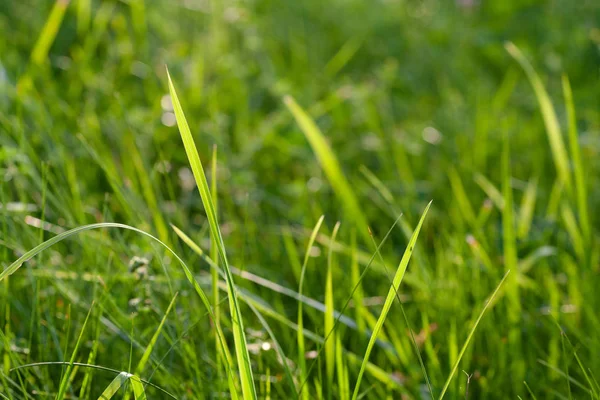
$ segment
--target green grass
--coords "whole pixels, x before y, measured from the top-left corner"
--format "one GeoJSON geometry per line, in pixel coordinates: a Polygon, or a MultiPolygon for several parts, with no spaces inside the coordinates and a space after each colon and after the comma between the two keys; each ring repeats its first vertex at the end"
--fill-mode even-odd
{"type": "Polygon", "coordinates": [[[0,153],[0,399],[277,399],[516,398],[529,399],[600,398],[599,238],[600,120],[598,67],[600,63],[600,6],[592,1],[542,0],[520,1],[275,1],[11,0],[0,2],[0,153]]]}

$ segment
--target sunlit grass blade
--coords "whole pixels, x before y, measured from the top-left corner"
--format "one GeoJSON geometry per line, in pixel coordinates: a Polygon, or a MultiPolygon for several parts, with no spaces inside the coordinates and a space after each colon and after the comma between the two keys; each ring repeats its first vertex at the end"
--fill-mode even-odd
{"type": "MultiPolygon", "coordinates": [[[[423,375],[424,376],[429,394],[432,399],[433,400],[433,391],[427,371],[417,343],[415,337],[414,332],[411,326],[399,294],[396,290],[395,295],[398,301],[404,320],[409,331],[410,337],[416,354],[420,364],[423,375]]],[[[378,246],[376,245],[374,236],[372,238],[376,248],[376,253],[379,257],[386,270],[386,275],[390,284],[393,288],[393,279],[388,273],[388,271],[378,246]]],[[[435,360],[439,367],[439,361],[438,363],[436,358],[435,360]]],[[[430,324],[424,324],[424,326],[428,326],[430,324]]]]}
{"type": "MultiPolygon", "coordinates": [[[[298,361],[300,369],[300,380],[303,384],[307,378],[305,354],[305,344],[303,318],[303,302],[298,302],[298,311],[297,322],[298,328],[297,333],[298,355],[298,361]]],[[[306,270],[311,251],[317,235],[324,220],[324,216],[321,216],[314,227],[308,242],[301,271],[298,293],[302,295],[305,273],[306,275],[306,270]]],[[[306,400],[309,399],[308,387],[306,385],[302,385],[300,394],[301,398],[306,400]]]]}
{"type": "Polygon", "coordinates": [[[423,223],[431,204],[431,201],[425,209],[420,220],[411,237],[395,274],[390,288],[387,295],[380,315],[378,319],[368,344],[356,382],[352,398],[353,400],[357,399],[360,393],[360,386],[369,357],[379,333],[382,329],[384,322],[396,296],[396,293],[403,279],[411,257],[420,231],[423,223]]]}
{"type": "Polygon", "coordinates": [[[67,8],[69,4],[69,0],[55,0],[55,2],[51,12],[39,36],[31,55],[31,59],[35,64],[39,65],[43,64],[54,41],[63,20],[67,8]]]}
{"type": "MultiPolygon", "coordinates": [[[[325,336],[333,335],[332,339],[328,340],[325,344],[326,374],[327,384],[326,388],[327,392],[327,398],[331,398],[332,394],[334,377],[335,359],[336,334],[333,332],[334,326],[334,306],[333,283],[332,271],[333,267],[333,252],[330,246],[328,253],[328,258],[325,291],[325,299],[326,311],[324,317],[324,322],[325,336]]],[[[339,221],[334,227],[331,237],[331,241],[335,242],[340,226],[339,221]]]]}
{"type": "Polygon", "coordinates": [[[91,0],[77,0],[77,30],[78,34],[82,37],[86,34],[89,28],[91,20],[91,0]]]}
{"type": "Polygon", "coordinates": [[[121,387],[129,378],[130,374],[126,372],[121,372],[105,389],[98,399],[99,400],[109,400],[113,398],[113,397],[121,387]]]}
{"type": "MultiPolygon", "coordinates": [[[[216,214],[218,215],[217,175],[217,147],[216,144],[213,148],[211,167],[211,188],[212,198],[216,214]]],[[[218,285],[218,270],[214,267],[211,271],[211,275],[212,291],[214,311],[216,319],[216,323],[220,323],[220,299],[218,285]]],[[[210,253],[210,257],[215,264],[218,265],[219,256],[217,244],[211,241],[210,253]]],[[[217,352],[219,352],[219,346],[216,342],[217,352]]],[[[216,363],[219,363],[219,358],[216,363]]]]}
{"type": "Polygon", "coordinates": [[[218,249],[225,273],[228,287],[228,294],[234,337],[234,342],[240,374],[240,378],[244,399],[256,399],[256,392],[246,339],[242,316],[237,298],[235,286],[228,262],[224,244],[211,194],[196,146],[170,76],[167,69],[170,94],[179,129],[188,159],[199,190],[204,208],[207,215],[212,239],[218,249]]]}
{"type": "Polygon", "coordinates": [[[510,271],[507,271],[504,276],[495,289],[491,296],[487,299],[483,308],[472,327],[462,348],[453,366],[449,376],[445,383],[443,388],[438,399],[442,400],[452,380],[458,369],[461,360],[479,324],[485,313],[494,300],[504,282],[510,273],[510,271]]]}
{"type": "Polygon", "coordinates": [[[518,220],[517,233],[518,238],[523,239],[527,236],[531,227],[535,208],[537,191],[537,185],[538,179],[535,178],[529,181],[521,202],[520,211],[518,220]]]}
{"type": "Polygon", "coordinates": [[[171,310],[175,303],[178,294],[176,293],[170,303],[161,321],[144,352],[135,370],[135,374],[140,375],[143,371],[151,355],[153,350],[156,343],[168,316],[171,310]]]}
{"type": "Polygon", "coordinates": [[[354,302],[356,324],[359,332],[363,332],[365,329],[365,324],[363,314],[365,310],[363,303],[363,294],[362,285],[360,281],[360,273],[356,249],[356,233],[353,229],[351,239],[351,262],[350,271],[352,285],[355,289],[352,298],[354,302]]]}
{"type": "Polygon", "coordinates": [[[474,180],[486,194],[498,209],[501,210],[504,208],[504,201],[502,193],[497,189],[495,185],[491,182],[484,176],[482,174],[476,173],[474,176],[474,180]]]}
{"type": "Polygon", "coordinates": [[[147,398],[146,393],[145,395],[144,385],[141,381],[139,377],[135,375],[131,375],[129,378],[129,381],[131,385],[134,395],[134,399],[137,400],[146,400],[147,398]]]}
{"type": "Polygon", "coordinates": [[[541,80],[527,59],[519,49],[512,42],[506,42],[505,47],[509,53],[521,66],[525,72],[536,95],[540,107],[549,141],[556,169],[559,176],[564,183],[568,192],[571,193],[572,189],[572,180],[569,165],[569,160],[566,148],[561,134],[560,127],[555,111],[549,96],[541,80]]]}
{"type": "Polygon", "coordinates": [[[450,185],[455,198],[460,208],[461,214],[467,221],[470,224],[475,224],[476,220],[476,216],[468,196],[465,190],[461,179],[458,173],[455,168],[450,168],[448,172],[448,176],[450,181],[450,185]]]}
{"type": "Polygon", "coordinates": [[[326,74],[331,78],[335,76],[352,58],[360,48],[363,42],[363,37],[355,37],[348,40],[331,59],[325,66],[324,70],[326,74]]]}
{"type": "Polygon", "coordinates": [[[573,97],[570,83],[567,75],[562,75],[562,83],[568,120],[568,133],[570,153],[572,158],[576,189],[577,205],[581,230],[588,244],[591,236],[590,217],[588,210],[588,199],[584,166],[581,158],[575,110],[573,97]]]}
{"type": "Polygon", "coordinates": [[[340,400],[349,400],[350,396],[349,380],[348,371],[348,367],[344,359],[343,354],[343,349],[340,337],[339,335],[336,335],[336,354],[335,352],[336,360],[337,373],[338,387],[338,394],[340,400]]]}
{"type": "Polygon", "coordinates": [[[359,232],[365,243],[370,243],[368,231],[368,222],[350,185],[343,173],[339,163],[325,137],[313,120],[296,102],[291,96],[286,96],[284,102],[293,115],[310,144],[318,159],[320,164],[333,188],[346,210],[348,217],[354,221],[357,225],[359,232]]]}

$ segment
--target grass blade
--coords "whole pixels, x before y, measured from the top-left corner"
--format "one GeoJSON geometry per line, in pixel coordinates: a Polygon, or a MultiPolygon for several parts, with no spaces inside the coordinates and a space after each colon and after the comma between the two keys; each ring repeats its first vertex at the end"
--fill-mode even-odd
{"type": "Polygon", "coordinates": [[[144,386],[139,377],[135,375],[131,375],[129,378],[130,383],[133,390],[135,400],[145,400],[148,398],[147,397],[145,393],[144,386]]]}
{"type": "MultiPolygon", "coordinates": [[[[420,364],[423,375],[426,381],[427,388],[430,396],[433,400],[433,391],[427,371],[422,357],[420,353],[419,347],[416,341],[414,333],[407,316],[401,299],[399,294],[396,290],[395,294],[398,301],[404,320],[409,331],[411,340],[416,354],[420,364]]],[[[374,244],[377,249],[376,253],[379,257],[386,271],[386,275],[390,284],[393,285],[393,279],[388,273],[388,271],[378,246],[376,245],[374,237],[373,240],[374,244]]],[[[425,324],[426,326],[429,324],[425,324]]]]}
{"type": "MultiPolygon", "coordinates": [[[[329,400],[332,396],[335,364],[335,357],[336,335],[334,331],[334,307],[333,284],[332,274],[333,254],[332,246],[330,246],[328,254],[328,261],[326,278],[325,299],[326,311],[324,317],[324,322],[325,336],[333,335],[333,340],[328,340],[325,344],[326,373],[327,383],[327,397],[329,400]]],[[[331,237],[331,242],[334,243],[338,233],[340,225],[339,221],[334,228],[331,237]]]]}
{"type": "Polygon", "coordinates": [[[511,271],[507,271],[502,279],[486,302],[483,308],[470,331],[464,344],[462,348],[447,380],[446,381],[439,397],[439,400],[442,400],[458,368],[460,362],[483,316],[495,298],[500,289],[510,272],[511,271]]]}
{"type": "Polygon", "coordinates": [[[571,193],[572,189],[572,181],[569,166],[569,161],[567,151],[561,134],[560,127],[555,111],[549,96],[541,80],[527,59],[519,49],[512,42],[506,42],[505,47],[508,52],[521,66],[525,72],[533,88],[540,107],[549,141],[556,169],[561,180],[563,181],[568,192],[571,193]]]}
{"type": "Polygon", "coordinates": [[[161,321],[149,343],[144,352],[139,362],[135,371],[138,375],[142,373],[146,364],[149,359],[158,338],[161,332],[165,322],[171,310],[175,303],[178,294],[176,293],[170,303],[161,321]]]}
{"type": "Polygon", "coordinates": [[[588,210],[588,200],[584,168],[580,153],[575,110],[572,92],[569,80],[567,76],[563,74],[562,79],[562,84],[568,120],[568,132],[569,146],[573,164],[573,170],[575,178],[577,205],[579,213],[579,220],[582,232],[587,242],[589,243],[591,232],[590,222],[588,210]]]}
{"type": "Polygon", "coordinates": [[[273,345],[279,357],[283,367],[286,378],[290,386],[290,392],[289,392],[293,399],[297,399],[298,397],[296,391],[292,374],[285,355],[270,326],[264,317],[256,307],[249,302],[246,303],[258,318],[261,324],[266,331],[273,342],[273,345]]]}
{"type": "Polygon", "coordinates": [[[169,88],[178,126],[188,159],[199,190],[204,208],[208,218],[212,241],[217,247],[225,271],[228,288],[228,294],[234,337],[234,342],[244,399],[256,399],[256,393],[246,340],[242,317],[237,298],[235,286],[228,262],[223,239],[218,222],[215,208],[204,170],[186,119],[170,76],[167,69],[169,88]]]}
{"type": "Polygon", "coordinates": [[[111,400],[114,395],[129,378],[130,374],[126,372],[121,372],[107,387],[100,396],[97,400],[111,400]]]}
{"type": "Polygon", "coordinates": [[[352,398],[353,400],[357,399],[360,392],[360,386],[369,357],[378,335],[382,328],[388,313],[395,298],[399,287],[403,279],[411,257],[421,228],[431,204],[431,201],[425,209],[417,226],[414,231],[412,236],[409,241],[405,251],[393,279],[392,285],[389,290],[380,315],[378,319],[368,344],[356,382],[352,398]]]}
{"type": "MultiPolygon", "coordinates": [[[[305,344],[303,322],[303,302],[299,301],[298,304],[298,319],[297,323],[298,327],[297,333],[298,351],[298,359],[300,370],[300,381],[305,382],[307,378],[305,354],[305,344]]],[[[310,255],[311,250],[324,219],[324,216],[321,216],[315,226],[308,241],[303,264],[301,270],[298,294],[302,295],[303,286],[306,269],[310,255]]],[[[301,398],[306,400],[309,399],[308,387],[306,385],[302,385],[301,389],[301,398]]]]}
{"type": "Polygon", "coordinates": [[[344,175],[337,159],[331,148],[327,142],[323,134],[312,119],[296,102],[291,96],[287,96],[283,99],[285,104],[293,115],[310,144],[317,157],[318,160],[333,188],[345,207],[347,215],[356,223],[361,236],[366,243],[370,243],[368,231],[368,222],[350,185],[344,175]]]}
{"type": "Polygon", "coordinates": [[[529,181],[521,202],[517,232],[517,237],[520,239],[524,239],[529,232],[532,222],[535,208],[537,192],[537,184],[538,180],[537,177],[529,181]]]}
{"type": "Polygon", "coordinates": [[[80,346],[82,337],[86,327],[93,308],[93,302],[92,306],[89,310],[81,330],[73,351],[71,357],[69,364],[67,367],[60,384],[59,391],[56,397],[57,400],[64,400],[66,392],[74,361],[80,346]]]}
{"type": "Polygon", "coordinates": [[[54,41],[63,20],[67,8],[69,4],[69,0],[56,0],[49,16],[39,36],[31,55],[31,59],[35,64],[39,65],[43,64],[54,41]]]}

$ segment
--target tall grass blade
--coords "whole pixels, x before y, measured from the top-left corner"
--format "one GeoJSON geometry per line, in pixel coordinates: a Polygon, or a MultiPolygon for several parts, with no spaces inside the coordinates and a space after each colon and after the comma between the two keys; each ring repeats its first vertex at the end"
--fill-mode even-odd
{"type": "Polygon", "coordinates": [[[67,8],[69,4],[69,0],[56,0],[49,16],[39,36],[31,55],[31,59],[33,63],[39,65],[43,64],[54,41],[63,20],[67,8]]]}
{"type": "Polygon", "coordinates": [[[169,314],[171,310],[175,303],[178,294],[176,293],[170,303],[161,321],[144,352],[135,370],[135,374],[140,375],[143,371],[148,361],[164,325],[169,314]]]}
{"type": "Polygon", "coordinates": [[[78,338],[72,353],[70,361],[62,378],[56,398],[56,400],[64,400],[66,392],[74,362],[81,343],[81,340],[86,327],[93,308],[93,302],[85,319],[78,338]]]}
{"type": "Polygon", "coordinates": [[[356,382],[352,398],[353,400],[357,399],[360,393],[360,386],[369,357],[378,335],[382,329],[384,322],[396,296],[396,293],[403,279],[411,257],[421,228],[432,202],[430,202],[425,209],[419,222],[412,236],[409,241],[403,256],[398,267],[387,295],[380,315],[378,319],[368,344],[356,382]]]}
{"type": "Polygon", "coordinates": [[[564,183],[568,192],[572,193],[572,182],[567,151],[561,134],[560,127],[555,111],[549,96],[541,80],[530,63],[520,50],[512,42],[506,42],[505,47],[508,52],[521,66],[525,72],[533,88],[540,107],[547,133],[556,169],[559,176],[564,183]]]}
{"type": "Polygon", "coordinates": [[[569,146],[573,164],[573,169],[575,180],[577,204],[580,227],[585,239],[588,244],[591,237],[590,217],[588,211],[588,199],[586,183],[584,166],[581,158],[573,96],[569,80],[567,76],[563,74],[562,79],[562,83],[568,120],[568,130],[569,146]]]}
{"type": "MultiPolygon", "coordinates": [[[[324,317],[324,322],[325,336],[333,335],[333,340],[328,340],[325,344],[326,375],[327,383],[326,391],[328,400],[332,397],[333,382],[334,380],[336,335],[334,332],[334,306],[333,283],[332,271],[333,267],[333,251],[331,246],[328,252],[328,261],[326,278],[325,299],[326,311],[324,317]]],[[[331,237],[331,240],[334,244],[340,227],[340,221],[334,227],[331,237]]]]}
{"type": "MultiPolygon", "coordinates": [[[[215,208],[215,212],[218,216],[218,206],[217,183],[217,147],[216,144],[213,148],[211,167],[211,190],[213,202],[215,208]]],[[[211,272],[212,291],[214,311],[216,319],[216,323],[220,323],[220,299],[218,285],[218,270],[212,267],[211,272]]],[[[217,266],[219,257],[217,244],[211,241],[210,253],[210,257],[217,266]]],[[[219,352],[219,346],[216,342],[217,352],[219,352]]],[[[218,358],[217,362],[219,362],[218,358]]]]}
{"type": "Polygon", "coordinates": [[[208,218],[212,240],[217,247],[226,275],[226,280],[228,288],[228,294],[234,337],[234,342],[238,364],[240,371],[240,378],[244,399],[256,399],[256,393],[243,323],[242,315],[240,310],[233,279],[228,262],[224,243],[218,222],[215,208],[202,164],[186,119],[170,76],[167,69],[169,88],[178,126],[189,162],[199,190],[204,208],[208,218]]]}
{"type": "MultiPolygon", "coordinates": [[[[298,328],[297,333],[298,355],[298,360],[300,372],[300,381],[304,383],[307,377],[305,354],[305,344],[303,318],[303,302],[298,302],[298,313],[297,322],[298,328]]],[[[311,251],[317,235],[324,220],[324,216],[321,216],[314,227],[308,242],[301,271],[298,294],[302,295],[305,274],[311,251]]],[[[308,388],[306,385],[302,385],[300,395],[302,399],[309,400],[309,395],[308,388]]]]}
{"type": "Polygon", "coordinates": [[[312,119],[296,102],[291,96],[286,96],[284,99],[285,104],[293,115],[310,144],[314,152],[330,183],[346,209],[347,214],[356,224],[360,234],[367,244],[370,242],[368,231],[368,223],[366,218],[360,207],[354,192],[343,173],[338,161],[330,146],[327,142],[323,134],[312,119]]]}
{"type": "Polygon", "coordinates": [[[466,340],[456,360],[449,376],[444,385],[439,397],[439,400],[442,400],[452,380],[458,369],[461,360],[480,322],[490,305],[494,300],[502,285],[508,276],[511,271],[507,271],[502,279],[486,302],[482,310],[476,320],[468,335],[466,340]]]}
{"type": "MultiPolygon", "coordinates": [[[[433,391],[428,374],[415,337],[414,332],[411,326],[399,294],[396,290],[395,294],[398,301],[404,320],[409,331],[412,344],[419,361],[423,375],[426,381],[427,388],[430,396],[433,400],[433,391]]],[[[393,285],[393,279],[388,273],[387,267],[385,267],[385,262],[379,250],[379,246],[376,245],[374,237],[373,240],[374,244],[377,249],[376,253],[379,257],[386,270],[386,275],[390,284],[393,285]]]]}

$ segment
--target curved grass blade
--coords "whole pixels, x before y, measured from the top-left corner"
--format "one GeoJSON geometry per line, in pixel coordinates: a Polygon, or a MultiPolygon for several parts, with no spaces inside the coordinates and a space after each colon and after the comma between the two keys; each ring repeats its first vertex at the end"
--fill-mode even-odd
{"type": "Polygon", "coordinates": [[[360,393],[360,386],[370,354],[375,344],[378,335],[382,329],[384,322],[396,296],[396,293],[403,279],[411,257],[421,228],[431,204],[431,201],[425,209],[417,226],[414,231],[412,236],[409,241],[405,251],[393,279],[392,285],[389,290],[380,315],[375,326],[366,350],[356,382],[352,398],[353,400],[357,399],[360,393]]]}
{"type": "MultiPolygon", "coordinates": [[[[128,375],[132,375],[125,371],[121,371],[106,367],[96,365],[74,362],[76,363],[71,363],[75,366],[86,368],[90,368],[109,372],[114,373],[118,375],[123,374],[128,375]]],[[[25,368],[35,367],[39,366],[58,365],[68,365],[69,362],[58,361],[56,362],[42,362],[27,364],[15,367],[10,370],[13,371],[25,368]]],[[[159,386],[153,383],[143,379],[137,377],[143,384],[151,387],[160,391],[164,394],[169,397],[177,400],[177,397],[159,386]]],[[[102,397],[99,399],[103,399],[102,397]]]]}
{"type": "Polygon", "coordinates": [[[134,395],[134,399],[137,400],[146,400],[147,398],[146,394],[145,393],[144,386],[139,377],[135,375],[130,375],[129,379],[134,395]]]}
{"type": "Polygon", "coordinates": [[[241,312],[239,306],[232,274],[229,265],[221,232],[219,226],[214,204],[201,161],[195,145],[194,141],[171,78],[167,68],[167,72],[170,94],[178,126],[188,159],[199,190],[204,208],[208,218],[212,241],[217,247],[226,275],[226,280],[228,287],[228,294],[234,337],[234,342],[244,400],[257,398],[249,356],[241,312]]]}
{"type": "MultiPolygon", "coordinates": [[[[128,225],[117,223],[98,223],[81,226],[57,235],[25,253],[0,273],[0,281],[18,270],[22,264],[53,245],[69,237],[85,231],[103,228],[116,228],[130,230],[148,237],[157,242],[176,258],[182,267],[187,279],[192,285],[204,304],[213,322],[215,318],[210,302],[189,268],[181,258],[170,247],[160,240],[152,235],[142,230],[128,225]]],[[[233,364],[224,334],[219,326],[215,325],[221,348],[226,357],[228,375],[232,376],[233,372],[233,364]]]]}
{"type": "Polygon", "coordinates": [[[132,386],[133,391],[135,400],[145,400],[147,399],[142,381],[136,376],[126,372],[122,371],[115,378],[107,387],[100,396],[98,400],[110,400],[123,385],[128,379],[132,386]]]}
{"type": "Polygon", "coordinates": [[[120,372],[118,376],[110,383],[100,396],[98,400],[110,400],[128,379],[130,374],[126,372],[120,372]]]}
{"type": "Polygon", "coordinates": [[[344,175],[337,159],[331,148],[327,142],[323,134],[312,119],[296,102],[291,96],[287,96],[283,99],[285,104],[293,115],[310,144],[330,183],[342,202],[348,216],[356,223],[361,236],[366,243],[370,243],[367,220],[359,205],[359,203],[349,183],[344,175]]]}
{"type": "Polygon", "coordinates": [[[510,272],[510,270],[506,272],[506,273],[489,298],[485,303],[483,308],[470,331],[468,336],[462,348],[447,380],[446,381],[444,386],[439,397],[439,400],[442,400],[458,368],[460,362],[473,336],[475,331],[483,316],[495,298],[500,289],[510,272]]]}
{"type": "Polygon", "coordinates": [[[572,181],[569,169],[569,161],[567,151],[561,135],[560,126],[553,106],[549,96],[541,80],[530,63],[520,50],[511,42],[506,42],[505,47],[508,52],[520,65],[525,72],[533,88],[540,107],[549,141],[555,165],[559,176],[564,183],[568,192],[572,194],[572,181]]]}

